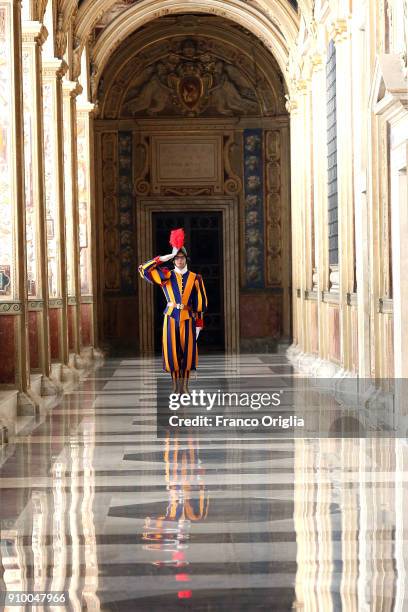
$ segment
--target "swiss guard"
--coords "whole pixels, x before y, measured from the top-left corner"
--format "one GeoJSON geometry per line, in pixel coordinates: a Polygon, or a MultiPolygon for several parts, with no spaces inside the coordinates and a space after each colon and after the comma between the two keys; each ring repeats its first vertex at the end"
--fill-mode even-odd
{"type": "Polygon", "coordinates": [[[139,272],[142,278],[153,284],[161,285],[167,302],[164,312],[162,343],[163,369],[171,374],[173,381],[173,391],[188,392],[188,382],[190,370],[196,370],[198,362],[197,340],[200,332],[204,325],[203,320],[203,314],[207,309],[207,298],[202,276],[187,269],[187,252],[184,246],[184,230],[180,228],[170,232],[170,244],[173,248],[172,253],[157,257],[139,266],[139,272]],[[174,269],[170,270],[160,265],[171,260],[174,264],[174,269]]]}

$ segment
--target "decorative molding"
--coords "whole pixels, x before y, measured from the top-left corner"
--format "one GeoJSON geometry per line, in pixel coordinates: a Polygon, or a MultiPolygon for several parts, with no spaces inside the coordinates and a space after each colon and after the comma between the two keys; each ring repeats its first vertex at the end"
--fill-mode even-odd
{"type": "Polygon", "coordinates": [[[67,32],[64,31],[64,16],[62,12],[58,12],[56,30],[54,40],[54,45],[55,53],[56,57],[62,59],[65,53],[67,45],[67,32]]]}
{"type": "Polygon", "coordinates": [[[399,56],[395,54],[381,54],[377,59],[374,73],[373,84],[370,96],[370,105],[376,115],[382,116],[392,124],[395,123],[408,116],[408,82],[403,72],[399,56]]]}
{"type": "Polygon", "coordinates": [[[306,290],[304,293],[304,298],[305,300],[314,301],[318,301],[319,299],[319,293],[316,291],[312,291],[306,290]]]}
{"type": "Polygon", "coordinates": [[[71,96],[73,98],[75,98],[82,93],[83,89],[79,82],[77,81],[72,81],[67,79],[63,79],[62,82],[62,86],[63,94],[71,96]]]}
{"type": "Polygon", "coordinates": [[[224,192],[229,195],[234,195],[242,190],[242,182],[240,178],[233,170],[231,164],[231,160],[230,156],[233,149],[236,145],[233,133],[228,134],[224,134],[224,172],[228,175],[224,183],[224,192]]]}
{"type": "Polygon", "coordinates": [[[48,30],[43,24],[38,21],[22,21],[22,43],[37,43],[40,48],[46,40],[48,36],[48,30]]]}
{"type": "Polygon", "coordinates": [[[12,302],[13,301],[8,302],[4,302],[0,301],[0,315],[21,315],[23,312],[23,307],[22,303],[18,301],[12,302]]]}
{"type": "Polygon", "coordinates": [[[135,190],[137,195],[145,196],[149,194],[151,189],[149,173],[149,164],[150,140],[149,136],[141,134],[140,141],[136,146],[135,155],[135,161],[136,163],[139,159],[138,151],[140,151],[140,159],[143,160],[141,170],[140,168],[140,173],[135,181],[135,190]]]}
{"type": "Polygon", "coordinates": [[[265,153],[265,199],[266,255],[265,267],[266,271],[265,286],[275,286],[280,285],[283,281],[283,264],[282,260],[283,250],[283,226],[282,228],[284,214],[282,208],[284,204],[282,200],[282,138],[281,129],[266,131],[264,135],[265,139],[264,147],[265,153]]]}
{"type": "Polygon", "coordinates": [[[150,159],[152,160],[151,175],[152,192],[159,195],[162,187],[212,187],[215,194],[222,194],[224,186],[223,159],[223,149],[222,134],[216,134],[212,135],[181,133],[176,134],[151,135],[151,152],[150,159]]]}
{"type": "Polygon", "coordinates": [[[385,298],[379,298],[378,305],[378,312],[382,314],[393,314],[393,310],[394,308],[393,303],[393,299],[383,297],[385,298]]]}
{"type": "Polygon", "coordinates": [[[28,310],[31,311],[42,311],[44,308],[44,301],[42,300],[37,300],[29,299],[28,302],[28,310]]]}
{"type": "Polygon", "coordinates": [[[329,304],[339,304],[340,302],[340,295],[338,292],[324,291],[322,293],[322,301],[329,304]]]}
{"type": "Polygon", "coordinates": [[[94,302],[94,300],[93,295],[81,295],[81,299],[80,300],[81,304],[93,304],[94,302]]]}
{"type": "Polygon", "coordinates": [[[49,308],[63,308],[64,304],[64,300],[61,298],[52,298],[50,299],[49,300],[49,308]]]}
{"type": "Polygon", "coordinates": [[[42,73],[44,78],[57,78],[61,79],[67,73],[68,69],[68,65],[65,60],[53,59],[44,59],[42,63],[42,73]]]}
{"type": "Polygon", "coordinates": [[[68,296],[68,298],[67,302],[68,306],[76,306],[78,303],[76,296],[68,296]]]}
{"type": "Polygon", "coordinates": [[[117,179],[118,132],[106,132],[101,134],[101,170],[102,174],[101,187],[102,191],[103,229],[104,261],[103,269],[104,271],[104,290],[113,291],[119,291],[120,287],[120,241],[118,225],[118,212],[117,179]]]}
{"type": "Polygon", "coordinates": [[[264,240],[264,152],[263,129],[245,129],[243,133],[244,191],[245,214],[244,219],[245,272],[245,288],[264,287],[265,279],[264,240]]]}
{"type": "Polygon", "coordinates": [[[118,225],[120,248],[120,288],[122,294],[130,295],[134,295],[136,291],[136,285],[137,271],[134,263],[136,255],[136,247],[135,240],[136,236],[133,185],[133,136],[131,131],[119,131],[118,134],[118,202],[119,206],[118,215],[118,225]]]}

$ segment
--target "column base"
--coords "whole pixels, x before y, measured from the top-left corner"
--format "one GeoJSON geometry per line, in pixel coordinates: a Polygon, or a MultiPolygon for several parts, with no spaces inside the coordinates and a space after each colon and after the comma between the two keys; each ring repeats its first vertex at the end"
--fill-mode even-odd
{"type": "Polygon", "coordinates": [[[103,362],[105,358],[105,352],[101,349],[97,347],[90,346],[82,349],[81,351],[81,355],[85,360],[90,361],[95,365],[101,365],[94,362],[103,362]]]}
{"type": "Polygon", "coordinates": [[[58,404],[63,393],[63,388],[62,384],[41,374],[35,375],[31,375],[31,381],[29,394],[38,405],[41,413],[45,412],[58,404]]]}
{"type": "Polygon", "coordinates": [[[297,345],[292,344],[286,351],[286,356],[296,370],[301,373],[306,377],[328,378],[337,377],[335,378],[351,377],[355,377],[355,374],[346,370],[339,365],[327,360],[323,359],[317,355],[305,352],[297,345]]]}
{"type": "Polygon", "coordinates": [[[38,395],[30,389],[26,392],[19,392],[18,394],[17,417],[24,416],[38,416],[40,409],[40,399],[38,395]]]}
{"type": "Polygon", "coordinates": [[[15,434],[15,426],[17,417],[18,403],[18,390],[6,390],[4,391],[0,391],[0,447],[8,443],[9,437],[15,434]]]}
{"type": "Polygon", "coordinates": [[[70,363],[68,365],[61,363],[53,363],[51,366],[51,381],[56,384],[61,386],[64,392],[70,391],[79,383],[80,377],[80,372],[74,367],[70,363]]]}

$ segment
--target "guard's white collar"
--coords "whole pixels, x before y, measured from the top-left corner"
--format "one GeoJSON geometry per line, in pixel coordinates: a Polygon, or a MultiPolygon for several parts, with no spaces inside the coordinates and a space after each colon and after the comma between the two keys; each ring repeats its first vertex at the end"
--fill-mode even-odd
{"type": "Polygon", "coordinates": [[[184,268],[180,269],[176,267],[174,269],[175,272],[182,275],[186,272],[187,272],[187,265],[185,265],[184,268]]]}

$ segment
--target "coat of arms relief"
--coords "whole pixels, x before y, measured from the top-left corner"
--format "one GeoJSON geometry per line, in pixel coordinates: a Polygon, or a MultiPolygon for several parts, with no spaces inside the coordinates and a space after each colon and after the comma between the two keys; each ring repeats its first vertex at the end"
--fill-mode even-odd
{"type": "Polygon", "coordinates": [[[240,114],[249,115],[256,115],[260,113],[260,107],[253,85],[247,76],[238,68],[218,55],[202,40],[187,39],[173,43],[167,54],[145,66],[133,80],[122,107],[123,114],[128,116],[170,114],[175,114],[193,117],[205,114],[217,114],[227,116],[240,114]]]}

